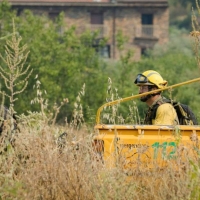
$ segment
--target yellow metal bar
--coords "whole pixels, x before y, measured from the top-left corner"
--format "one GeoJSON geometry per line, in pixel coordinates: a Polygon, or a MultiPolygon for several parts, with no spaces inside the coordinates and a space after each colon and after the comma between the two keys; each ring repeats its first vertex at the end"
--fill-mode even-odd
{"type": "Polygon", "coordinates": [[[146,96],[146,95],[161,91],[170,89],[184,85],[200,81],[200,78],[195,78],[197,79],[192,79],[192,80],[180,83],[170,86],[168,86],[162,89],[159,89],[148,92],[141,94],[139,94],[132,96],[120,99],[106,103],[101,106],[97,111],[96,119],[96,123],[99,124],[100,120],[100,114],[104,107],[105,107],[118,104],[124,102],[138,98],[143,97],[141,96],[146,96]]]}

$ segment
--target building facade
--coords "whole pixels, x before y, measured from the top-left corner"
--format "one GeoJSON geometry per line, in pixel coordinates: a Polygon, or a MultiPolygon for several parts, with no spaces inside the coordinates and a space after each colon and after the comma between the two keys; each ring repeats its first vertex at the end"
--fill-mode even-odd
{"type": "MultiPolygon", "coordinates": [[[[142,54],[145,54],[146,49],[152,48],[156,44],[165,44],[168,40],[169,15],[168,0],[10,0],[12,7],[17,10],[19,15],[25,9],[30,9],[36,14],[46,13],[49,17],[53,19],[61,12],[65,12],[65,21],[68,26],[75,25],[78,33],[87,30],[93,31],[98,30],[99,32],[99,39],[104,38],[108,39],[106,46],[98,49],[99,53],[104,57],[114,59],[119,59],[120,55],[117,45],[117,41],[116,36],[120,31],[127,40],[124,45],[124,52],[130,49],[134,51],[134,59],[139,60],[142,54]]],[[[98,40],[96,46],[98,47],[98,40]]]]}

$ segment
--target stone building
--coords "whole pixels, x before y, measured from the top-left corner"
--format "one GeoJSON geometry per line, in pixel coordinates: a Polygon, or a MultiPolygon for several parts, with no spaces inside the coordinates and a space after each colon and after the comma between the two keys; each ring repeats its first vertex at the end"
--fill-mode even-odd
{"type": "Polygon", "coordinates": [[[134,59],[139,60],[142,54],[145,54],[145,50],[153,47],[156,43],[163,44],[168,41],[169,11],[167,0],[9,0],[13,8],[18,10],[18,15],[25,9],[30,9],[36,14],[46,13],[49,17],[53,19],[62,11],[65,13],[65,20],[68,25],[75,25],[77,28],[77,32],[81,32],[88,29],[92,31],[99,30],[99,39],[105,37],[109,39],[105,47],[98,48],[98,40],[95,46],[98,52],[104,57],[114,59],[119,59],[119,52],[117,46],[116,34],[121,31],[122,35],[128,39],[124,46],[124,52],[131,48],[134,52],[134,59]]]}

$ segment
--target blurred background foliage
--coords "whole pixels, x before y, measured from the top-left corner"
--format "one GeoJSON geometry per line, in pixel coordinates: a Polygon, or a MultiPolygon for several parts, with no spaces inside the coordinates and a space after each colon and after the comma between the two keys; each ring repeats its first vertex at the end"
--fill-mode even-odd
{"type": "Polygon", "coordinates": [[[168,0],[170,8],[170,25],[173,26],[175,25],[178,28],[183,28],[189,30],[191,30],[191,23],[192,9],[196,10],[196,0],[168,0]]]}
{"type": "MultiPolygon", "coordinates": [[[[192,7],[196,8],[195,1],[188,0],[169,0],[170,10],[170,38],[168,44],[161,46],[157,45],[153,50],[148,51],[146,55],[138,62],[132,60],[132,56],[134,52],[129,51],[118,61],[105,60],[99,57],[95,50],[92,46],[95,42],[96,36],[86,32],[79,36],[76,35],[76,27],[67,27],[63,22],[63,16],[62,12],[54,23],[45,16],[37,16],[27,10],[23,14],[18,17],[7,2],[0,2],[0,21],[4,28],[0,31],[1,42],[0,53],[4,54],[5,36],[8,37],[12,32],[12,18],[15,18],[16,29],[17,33],[23,38],[22,42],[28,45],[30,52],[28,62],[34,70],[29,82],[28,86],[25,92],[20,95],[18,100],[15,105],[15,110],[20,114],[25,113],[29,110],[33,111],[39,109],[39,106],[30,104],[31,100],[36,96],[36,91],[32,88],[36,81],[35,77],[37,74],[41,84],[41,89],[48,92],[43,94],[48,101],[49,113],[55,103],[59,104],[64,98],[69,98],[69,103],[63,106],[58,117],[58,122],[62,123],[66,117],[71,120],[76,98],[83,85],[85,84],[85,94],[81,100],[85,121],[94,123],[94,119],[98,108],[107,101],[112,100],[108,80],[109,77],[112,82],[112,91],[115,95],[114,98],[120,98],[138,94],[138,89],[134,84],[134,80],[137,74],[149,69],[155,70],[161,73],[170,85],[189,80],[194,78],[199,77],[199,69],[196,62],[193,50],[193,41],[189,34],[192,30],[191,25],[191,19],[192,7]]],[[[180,87],[172,91],[170,95],[167,91],[163,94],[168,97],[171,95],[176,100],[189,105],[194,110],[196,115],[198,115],[199,109],[198,102],[200,102],[200,91],[198,82],[193,84],[180,87]]],[[[138,99],[136,102],[142,118],[145,107],[138,99]]],[[[122,48],[123,35],[119,34],[116,39],[119,43],[119,49],[122,48]]],[[[121,108],[120,112],[126,112],[127,106],[121,108]]],[[[1,89],[6,90],[2,82],[1,89]]],[[[104,45],[106,41],[99,41],[104,45]]]]}

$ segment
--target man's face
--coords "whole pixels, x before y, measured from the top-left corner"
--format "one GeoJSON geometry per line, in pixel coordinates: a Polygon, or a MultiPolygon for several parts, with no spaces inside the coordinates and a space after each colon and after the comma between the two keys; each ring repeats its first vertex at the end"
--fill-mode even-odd
{"type": "MultiPolygon", "coordinates": [[[[140,86],[139,87],[139,94],[141,94],[149,91],[149,89],[147,85],[142,85],[140,86]]],[[[141,98],[140,96],[140,100],[143,102],[146,102],[147,98],[147,96],[143,96],[141,98]]]]}
{"type": "Polygon", "coordinates": [[[149,91],[148,88],[148,86],[146,85],[143,85],[139,86],[139,94],[141,94],[149,91]]]}

